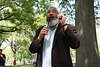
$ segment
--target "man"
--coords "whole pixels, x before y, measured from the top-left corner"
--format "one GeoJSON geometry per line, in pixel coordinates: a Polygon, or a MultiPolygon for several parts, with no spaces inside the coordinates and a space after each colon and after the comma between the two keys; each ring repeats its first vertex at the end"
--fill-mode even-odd
{"type": "Polygon", "coordinates": [[[62,10],[60,14],[59,14],[58,10],[54,7],[50,7],[47,11],[47,22],[46,26],[44,26],[40,27],[37,31],[36,29],[36,34],[34,38],[34,40],[31,44],[29,49],[31,53],[37,53],[37,67],[72,67],[72,63],[70,55],[70,47],[74,49],[78,48],[80,45],[80,40],[77,34],[75,27],[69,24],[66,24],[65,19],[65,17],[62,12],[62,10]]]}
{"type": "Polygon", "coordinates": [[[33,66],[36,67],[36,64],[37,60],[36,62],[37,58],[37,55],[35,55],[35,58],[33,62],[33,66]]]}
{"type": "Polygon", "coordinates": [[[6,57],[5,54],[2,53],[2,49],[0,49],[0,66],[5,66],[6,57]]]}

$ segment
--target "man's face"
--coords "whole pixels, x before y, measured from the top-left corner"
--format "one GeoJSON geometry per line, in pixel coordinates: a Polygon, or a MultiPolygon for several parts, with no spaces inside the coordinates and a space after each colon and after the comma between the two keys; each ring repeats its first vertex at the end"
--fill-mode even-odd
{"type": "Polygon", "coordinates": [[[47,17],[52,17],[51,20],[55,20],[53,19],[56,18],[58,13],[56,9],[57,8],[49,8],[47,12],[47,17]]]}

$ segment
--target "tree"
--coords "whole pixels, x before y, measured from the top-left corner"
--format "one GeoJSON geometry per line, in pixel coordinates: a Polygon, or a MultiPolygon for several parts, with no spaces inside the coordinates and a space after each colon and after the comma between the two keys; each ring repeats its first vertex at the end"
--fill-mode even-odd
{"type": "MultiPolygon", "coordinates": [[[[33,33],[34,33],[34,31],[38,28],[36,27],[40,25],[37,23],[33,23],[37,21],[37,18],[35,18],[37,14],[44,14],[45,17],[46,15],[46,11],[49,6],[49,2],[48,1],[40,0],[42,1],[34,0],[21,0],[23,1],[19,0],[0,0],[0,46],[1,46],[3,42],[7,39],[8,36],[9,38],[9,32],[13,32],[17,31],[18,32],[22,32],[24,29],[24,33],[25,31],[28,32],[30,34],[31,34],[30,31],[33,33]],[[25,29],[28,28],[27,30],[25,29]]],[[[31,39],[33,36],[30,35],[31,39]]],[[[43,18],[42,20],[44,20],[43,18]]]]}
{"type": "Polygon", "coordinates": [[[8,46],[10,46],[14,56],[14,61],[16,58],[16,53],[19,47],[19,46],[20,45],[15,43],[15,39],[13,35],[8,41],[9,41],[10,45],[8,46]]]}
{"type": "Polygon", "coordinates": [[[30,42],[30,39],[29,36],[26,36],[25,34],[20,34],[17,39],[18,39],[16,43],[17,45],[19,44],[21,44],[19,45],[20,46],[19,49],[17,50],[17,52],[16,52],[16,59],[19,60],[21,62],[21,61],[24,61],[25,62],[27,60],[28,61],[32,59],[32,57],[30,51],[29,51],[29,42],[30,42]],[[19,43],[17,44],[17,43],[19,43]]]}
{"type": "Polygon", "coordinates": [[[34,20],[35,21],[37,20],[34,18],[37,13],[41,14],[45,13],[43,14],[46,15],[46,11],[49,6],[49,5],[48,1],[42,0],[41,1],[35,0],[0,0],[0,22],[4,23],[2,24],[0,24],[0,33],[7,32],[12,32],[23,29],[21,26],[22,25],[31,25],[29,26],[33,27],[34,20]],[[8,23],[12,24],[13,25],[8,25],[8,23]],[[7,24],[5,24],[6,21],[7,24]]]}
{"type": "Polygon", "coordinates": [[[99,55],[97,42],[96,33],[95,21],[94,8],[94,1],[92,0],[75,0],[75,23],[79,36],[80,36],[81,44],[80,48],[76,51],[76,60],[77,58],[76,63],[76,67],[100,67],[99,64],[100,66],[99,62],[100,58],[99,60],[99,55]]]}
{"type": "Polygon", "coordinates": [[[14,56],[14,60],[15,59],[21,62],[22,60],[26,61],[24,60],[28,60],[32,59],[31,52],[30,54],[29,48],[29,44],[30,40],[29,36],[28,36],[23,33],[13,32],[9,38],[7,40],[9,41],[6,43],[9,43],[9,47],[10,46],[14,56]]]}

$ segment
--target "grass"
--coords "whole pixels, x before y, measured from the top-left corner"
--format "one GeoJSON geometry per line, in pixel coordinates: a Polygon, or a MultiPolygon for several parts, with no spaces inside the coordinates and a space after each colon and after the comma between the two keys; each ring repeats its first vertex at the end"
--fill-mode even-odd
{"type": "Polygon", "coordinates": [[[8,67],[35,67],[31,64],[27,65],[21,65],[9,66],[5,66],[8,67]]]}

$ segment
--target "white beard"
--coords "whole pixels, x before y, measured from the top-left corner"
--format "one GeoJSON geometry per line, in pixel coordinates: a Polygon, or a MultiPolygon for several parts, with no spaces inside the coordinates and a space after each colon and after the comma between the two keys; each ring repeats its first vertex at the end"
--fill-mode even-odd
{"type": "Polygon", "coordinates": [[[59,22],[58,18],[54,18],[56,19],[50,21],[48,24],[50,26],[55,26],[58,22],[59,24],[58,20],[59,22]]]}

